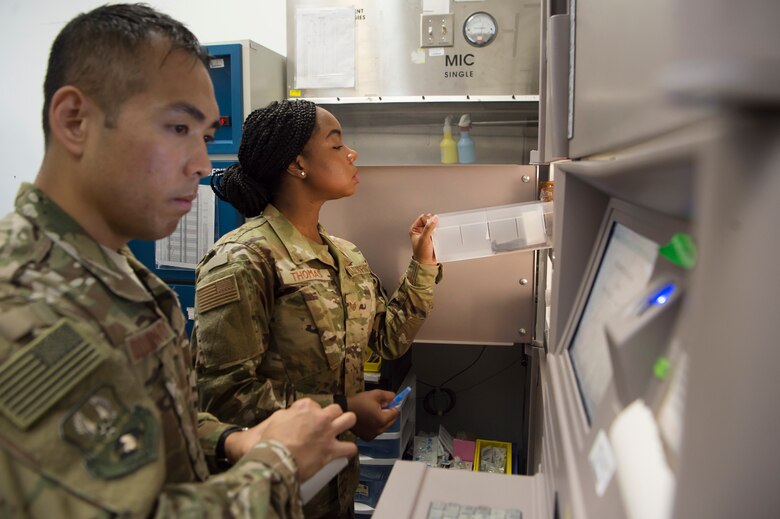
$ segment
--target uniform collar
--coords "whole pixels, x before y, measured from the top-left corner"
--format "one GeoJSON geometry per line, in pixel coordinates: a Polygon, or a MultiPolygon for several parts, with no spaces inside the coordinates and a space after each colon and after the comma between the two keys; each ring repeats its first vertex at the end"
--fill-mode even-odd
{"type": "MultiPolygon", "coordinates": [[[[28,183],[23,183],[18,191],[15,202],[15,210],[29,221],[70,256],[106,285],[112,292],[121,297],[136,302],[143,302],[152,300],[151,294],[118,268],[112,259],[108,257],[99,244],[67,213],[36,187],[28,183]]],[[[126,255],[131,253],[125,247],[122,252],[126,255]]]]}
{"type": "MultiPolygon", "coordinates": [[[[325,252],[325,249],[317,250],[312,242],[307,238],[274,206],[269,203],[263,211],[263,215],[282,242],[292,260],[297,264],[302,264],[315,259],[336,268],[333,258],[325,252]]],[[[318,231],[328,245],[335,247],[340,255],[340,260],[344,261],[347,257],[344,253],[334,242],[322,226],[318,223],[318,231]]]]}

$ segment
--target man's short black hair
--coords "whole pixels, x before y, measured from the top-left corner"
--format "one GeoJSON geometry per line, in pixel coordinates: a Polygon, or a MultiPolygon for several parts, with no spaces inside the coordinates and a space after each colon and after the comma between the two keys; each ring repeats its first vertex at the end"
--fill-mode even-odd
{"type": "Polygon", "coordinates": [[[155,41],[167,41],[170,46],[169,52],[184,50],[206,65],[208,56],[196,38],[183,24],[145,4],[115,4],[102,6],[74,18],[61,31],[52,44],[44,87],[43,126],[45,140],[48,145],[50,132],[48,113],[53,95],[60,88],[66,85],[75,86],[95,100],[107,115],[106,125],[112,126],[123,102],[146,88],[146,78],[144,72],[144,60],[149,58],[147,51],[155,41]]]}

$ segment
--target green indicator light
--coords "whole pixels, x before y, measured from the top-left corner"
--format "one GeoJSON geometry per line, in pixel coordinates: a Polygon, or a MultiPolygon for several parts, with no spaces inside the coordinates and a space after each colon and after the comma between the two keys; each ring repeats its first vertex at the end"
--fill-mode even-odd
{"type": "Polygon", "coordinates": [[[653,371],[656,378],[662,381],[666,379],[669,373],[671,366],[671,364],[668,358],[662,356],[657,359],[653,367],[653,371]]]}
{"type": "Polygon", "coordinates": [[[695,266],[697,259],[697,250],[693,239],[688,233],[675,233],[668,243],[660,247],[659,251],[661,255],[671,262],[686,269],[690,269],[695,266]]]}

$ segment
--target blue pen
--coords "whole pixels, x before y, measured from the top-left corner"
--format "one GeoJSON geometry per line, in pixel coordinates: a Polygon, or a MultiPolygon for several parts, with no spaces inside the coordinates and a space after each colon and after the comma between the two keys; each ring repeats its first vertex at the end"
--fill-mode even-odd
{"type": "Polygon", "coordinates": [[[398,393],[396,395],[393,399],[384,409],[392,409],[398,406],[411,391],[411,387],[408,386],[398,393]]]}

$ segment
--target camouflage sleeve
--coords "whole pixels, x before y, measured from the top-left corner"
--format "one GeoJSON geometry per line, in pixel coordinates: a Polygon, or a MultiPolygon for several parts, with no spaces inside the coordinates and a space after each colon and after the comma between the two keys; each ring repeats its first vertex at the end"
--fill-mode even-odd
{"type": "Polygon", "coordinates": [[[268,415],[261,409],[277,409],[287,407],[288,395],[283,385],[271,380],[259,380],[256,376],[256,369],[264,359],[268,349],[269,323],[273,307],[273,270],[269,262],[248,250],[234,247],[231,251],[205,258],[203,265],[198,271],[196,285],[196,323],[192,339],[195,350],[199,406],[201,410],[212,413],[221,420],[247,425],[258,423],[268,415]]]}
{"type": "Polygon", "coordinates": [[[170,517],[208,517],[270,519],[303,518],[303,514],[296,465],[290,453],[279,441],[259,442],[231,469],[221,474],[213,476],[203,483],[170,485],[165,487],[157,502],[155,517],[160,519],[170,517]]]}
{"type": "Polygon", "coordinates": [[[21,455],[0,436],[0,517],[42,517],[83,518],[116,516],[168,518],[177,517],[207,517],[269,519],[298,519],[303,517],[296,465],[288,450],[278,441],[259,442],[232,468],[203,482],[166,485],[156,490],[150,484],[128,485],[123,479],[109,481],[100,489],[87,482],[80,488],[59,481],[29,459],[21,455]]]}
{"type": "Polygon", "coordinates": [[[211,473],[215,473],[221,471],[217,465],[215,453],[218,440],[221,435],[225,430],[234,426],[234,424],[220,422],[212,414],[204,412],[198,412],[198,436],[202,450],[203,450],[211,473]]]}
{"type": "Polygon", "coordinates": [[[369,347],[384,358],[391,359],[399,357],[408,350],[425,319],[433,307],[433,296],[434,286],[442,279],[442,265],[423,265],[413,259],[410,263],[398,289],[388,301],[378,279],[374,275],[377,295],[377,311],[369,340],[369,347]]]}

